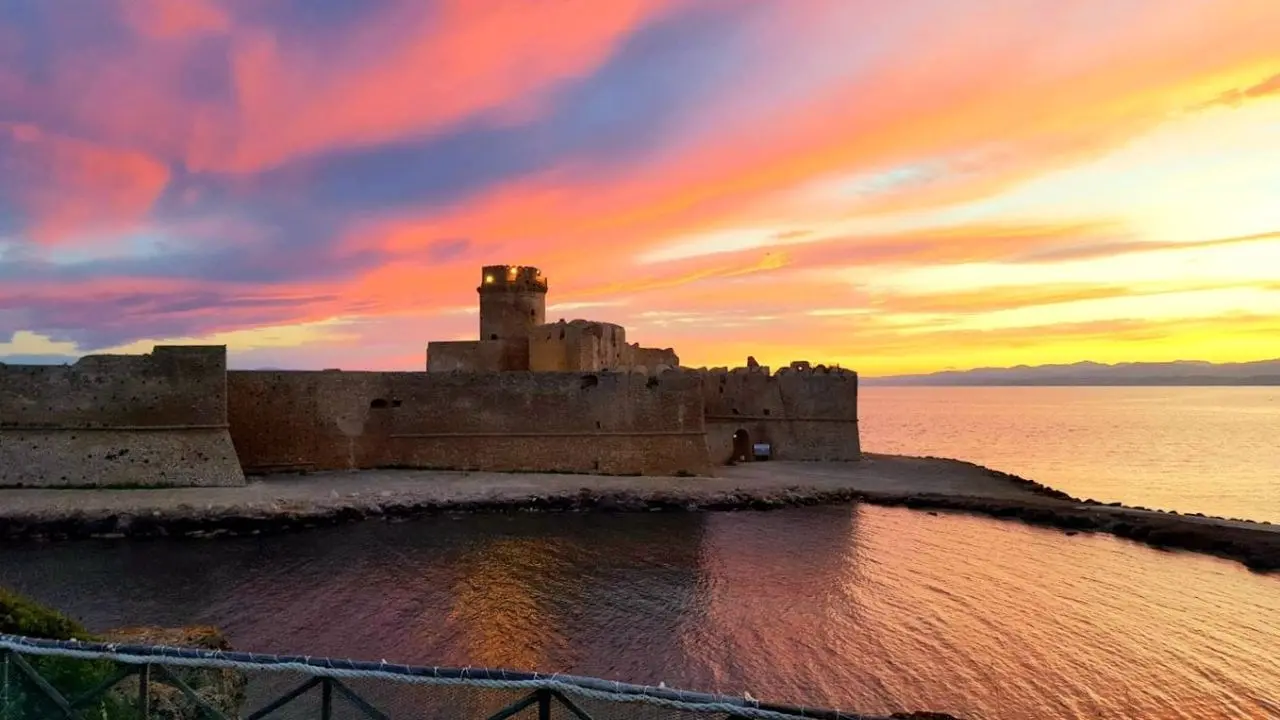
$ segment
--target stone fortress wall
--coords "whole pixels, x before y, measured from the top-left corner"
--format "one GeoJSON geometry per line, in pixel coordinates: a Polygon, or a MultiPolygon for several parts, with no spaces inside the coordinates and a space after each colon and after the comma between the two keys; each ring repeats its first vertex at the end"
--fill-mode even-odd
{"type": "Polygon", "coordinates": [[[671,373],[659,379],[631,373],[493,373],[353,372],[333,371],[299,372],[231,371],[227,377],[232,433],[241,463],[250,471],[416,468],[663,475],[708,473],[700,384],[696,377],[671,373]]]}
{"type": "Polygon", "coordinates": [[[536,372],[622,370],[631,366],[630,347],[626,342],[625,328],[616,324],[579,320],[568,322],[562,320],[557,323],[542,325],[533,329],[530,338],[530,370],[536,372]]]}
{"type": "Polygon", "coordinates": [[[486,266],[480,287],[480,339],[428,344],[427,372],[227,371],[225,346],[191,347],[159,346],[145,356],[89,356],[70,366],[0,366],[0,486],[171,485],[242,485],[245,472],[402,468],[657,475],[709,474],[715,465],[764,458],[784,460],[858,460],[857,374],[799,362],[772,374],[749,359],[747,368],[691,369],[681,367],[675,351],[629,344],[623,326],[590,320],[545,322],[546,280],[535,267],[486,266]]]}
{"type": "Polygon", "coordinates": [[[752,459],[754,444],[767,443],[772,460],[845,461],[860,459],[861,453],[857,411],[858,378],[856,373],[848,370],[796,362],[771,374],[770,369],[749,361],[748,366],[734,369],[722,368],[697,371],[703,393],[708,453],[713,464],[752,459]]]}
{"type": "Polygon", "coordinates": [[[485,373],[527,370],[529,362],[529,340],[486,340],[482,341],[434,341],[429,344],[427,370],[433,372],[462,372],[485,373]]]}
{"type": "Polygon", "coordinates": [[[226,348],[221,346],[158,346],[148,355],[90,355],[69,366],[0,365],[0,486],[80,487],[88,486],[237,485],[245,482],[227,424],[226,348]]]}

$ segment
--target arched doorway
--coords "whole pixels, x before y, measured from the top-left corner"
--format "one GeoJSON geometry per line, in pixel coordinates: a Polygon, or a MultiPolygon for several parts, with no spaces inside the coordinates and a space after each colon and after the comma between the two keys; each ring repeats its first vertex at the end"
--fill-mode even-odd
{"type": "Polygon", "coordinates": [[[739,428],[733,435],[733,453],[731,458],[731,462],[745,462],[752,460],[753,450],[750,435],[747,430],[739,428]]]}

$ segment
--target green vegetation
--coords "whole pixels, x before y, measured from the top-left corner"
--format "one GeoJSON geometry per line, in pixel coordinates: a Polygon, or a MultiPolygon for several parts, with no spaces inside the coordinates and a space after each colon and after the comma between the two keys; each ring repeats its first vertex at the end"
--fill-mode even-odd
{"type": "MultiPolygon", "coordinates": [[[[0,633],[55,640],[95,640],[81,624],[64,615],[0,587],[0,633]]],[[[14,656],[7,655],[0,659],[0,720],[24,720],[28,718],[56,717],[60,714],[57,707],[18,666],[14,656]]],[[[94,688],[114,674],[115,668],[111,662],[25,655],[21,656],[39,675],[69,701],[94,688]]],[[[86,705],[81,711],[81,717],[99,720],[134,720],[140,716],[122,696],[109,693],[86,705]]]]}
{"type": "MultiPolygon", "coordinates": [[[[109,641],[229,649],[226,640],[216,628],[198,627],[173,630],[146,628],[113,631],[107,638],[94,636],[75,620],[0,587],[0,633],[55,640],[109,641]]],[[[120,668],[112,662],[23,655],[20,659],[29,665],[69,703],[118,676],[120,668]]],[[[0,654],[0,720],[21,720],[62,717],[60,709],[21,668],[17,655],[0,654]]],[[[171,672],[183,681],[205,702],[231,717],[239,717],[248,677],[241,671],[197,668],[170,668],[171,672]]],[[[139,679],[133,675],[122,680],[98,697],[77,707],[77,717],[87,720],[142,720],[137,707],[139,679]]],[[[177,688],[156,679],[154,675],[149,687],[150,717],[168,720],[192,720],[205,717],[200,709],[177,688]]]]}
{"type": "Polygon", "coordinates": [[[84,627],[74,620],[56,611],[42,606],[0,586],[0,634],[10,634],[54,640],[91,639],[90,635],[84,627]]]}

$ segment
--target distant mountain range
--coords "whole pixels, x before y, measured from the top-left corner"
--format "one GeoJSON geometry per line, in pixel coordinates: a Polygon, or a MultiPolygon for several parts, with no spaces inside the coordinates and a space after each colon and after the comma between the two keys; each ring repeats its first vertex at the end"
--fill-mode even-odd
{"type": "Polygon", "coordinates": [[[961,371],[945,371],[926,374],[860,378],[861,384],[869,386],[1113,386],[1280,385],[1280,359],[1253,362],[1217,364],[1203,361],[1104,364],[1092,362],[1035,366],[1022,365],[1008,368],[983,368],[961,371]]]}

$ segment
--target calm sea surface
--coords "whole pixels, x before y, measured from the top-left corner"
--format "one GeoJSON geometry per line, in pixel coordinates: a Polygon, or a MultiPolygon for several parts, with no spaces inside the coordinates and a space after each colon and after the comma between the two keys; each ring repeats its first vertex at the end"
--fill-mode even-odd
{"type": "Polygon", "coordinates": [[[1093,388],[1089,387],[1011,388],[863,388],[859,399],[863,446],[870,451],[960,458],[1027,477],[1078,496],[1162,509],[1280,522],[1280,387],[1236,388],[1093,388]]]}
{"type": "MultiPolygon", "coordinates": [[[[239,649],[337,655],[431,664],[486,665],[587,674],[630,681],[754,695],[762,699],[873,712],[926,708],[982,718],[1280,718],[1280,577],[1252,574],[1233,562],[1190,554],[1162,552],[1107,536],[1073,535],[988,519],[875,507],[828,507],[754,513],[461,516],[395,524],[369,523],[281,537],[207,541],[95,542],[0,548],[0,582],[65,609],[98,630],[120,625],[209,623],[223,627],[239,649]]],[[[1254,516],[1262,501],[1249,502],[1249,487],[1266,488],[1263,452],[1276,452],[1252,427],[1276,420],[1275,394],[1264,391],[996,390],[868,390],[863,411],[868,449],[960,455],[1105,499],[1254,516]],[[1215,490],[1198,489],[1191,459],[1215,490]],[[1155,443],[1180,446],[1181,452],[1152,450],[1155,443]]]]}

